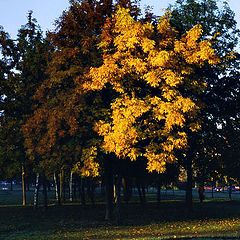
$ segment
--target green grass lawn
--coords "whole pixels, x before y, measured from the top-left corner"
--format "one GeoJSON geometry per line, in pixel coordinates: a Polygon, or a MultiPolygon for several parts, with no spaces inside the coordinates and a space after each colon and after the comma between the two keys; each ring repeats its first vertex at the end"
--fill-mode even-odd
{"type": "MultiPolygon", "coordinates": [[[[192,210],[186,209],[182,200],[165,200],[158,206],[156,202],[152,201],[148,202],[147,206],[143,208],[140,204],[135,201],[128,204],[122,203],[121,208],[122,224],[118,226],[105,221],[104,218],[105,207],[103,203],[99,202],[94,206],[88,205],[84,207],[77,203],[67,203],[62,206],[55,206],[52,202],[46,213],[40,208],[34,212],[32,206],[22,207],[16,204],[16,199],[20,199],[21,195],[21,191],[0,193],[0,239],[12,240],[23,239],[33,240],[48,239],[69,239],[73,240],[78,239],[168,239],[232,239],[240,237],[240,202],[236,201],[216,200],[207,200],[202,205],[195,200],[192,210]]],[[[30,201],[31,192],[28,197],[30,201]]]]}

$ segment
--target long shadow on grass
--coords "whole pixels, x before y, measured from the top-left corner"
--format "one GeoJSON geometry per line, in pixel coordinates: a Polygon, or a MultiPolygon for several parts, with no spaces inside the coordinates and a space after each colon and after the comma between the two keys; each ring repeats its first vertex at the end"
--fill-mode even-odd
{"type": "MultiPolygon", "coordinates": [[[[89,205],[84,207],[76,204],[70,204],[72,205],[54,206],[50,206],[46,212],[43,212],[41,208],[36,211],[34,211],[32,207],[0,207],[0,232],[5,234],[9,232],[24,231],[57,232],[73,232],[90,228],[109,227],[113,225],[104,220],[105,208],[105,204],[96,204],[94,207],[89,205]]],[[[206,202],[202,204],[195,202],[193,205],[192,209],[186,208],[183,201],[164,201],[159,204],[155,203],[148,203],[145,207],[137,203],[122,204],[121,206],[122,226],[135,226],[135,227],[153,224],[159,224],[169,222],[179,222],[193,220],[222,219],[239,218],[240,214],[240,202],[232,201],[216,201],[206,202]]],[[[233,238],[181,238],[184,239],[235,239],[233,238]]]]}
{"type": "Polygon", "coordinates": [[[218,219],[237,218],[240,216],[240,212],[239,205],[240,207],[240,202],[234,201],[216,201],[206,202],[201,204],[196,202],[193,205],[191,209],[187,208],[182,201],[165,201],[159,204],[153,203],[149,204],[145,207],[136,204],[122,207],[122,215],[125,220],[124,222],[128,223],[133,220],[134,225],[141,225],[148,224],[154,222],[158,223],[165,222],[195,220],[218,219]]]}

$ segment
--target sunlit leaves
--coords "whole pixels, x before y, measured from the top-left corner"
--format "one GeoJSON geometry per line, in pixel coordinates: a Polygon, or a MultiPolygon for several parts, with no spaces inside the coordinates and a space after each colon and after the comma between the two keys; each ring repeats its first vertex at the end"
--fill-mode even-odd
{"type": "Polygon", "coordinates": [[[137,128],[133,125],[139,117],[143,114],[148,111],[148,107],[144,101],[134,98],[130,98],[126,96],[122,98],[117,99],[112,105],[112,123],[105,123],[101,122],[97,123],[95,128],[100,135],[104,136],[104,141],[103,148],[111,152],[115,152],[118,157],[124,157],[129,156],[132,160],[136,160],[137,152],[133,148],[134,144],[137,143],[139,134],[137,128]]]}
{"type": "Polygon", "coordinates": [[[199,64],[201,67],[206,61],[210,64],[215,64],[219,62],[219,58],[215,55],[214,50],[211,46],[211,45],[210,41],[206,40],[200,41],[199,43],[199,39],[201,36],[203,31],[202,30],[201,25],[195,25],[191,30],[187,31],[186,36],[182,37],[183,38],[179,41],[175,41],[175,46],[174,48],[175,52],[179,53],[185,58],[187,63],[192,64],[199,64]]]}
{"type": "Polygon", "coordinates": [[[82,152],[80,161],[75,164],[73,170],[78,173],[83,177],[95,177],[99,176],[99,165],[95,160],[97,156],[97,148],[95,147],[91,147],[89,148],[83,149],[83,152],[82,152]]]}
{"type": "Polygon", "coordinates": [[[187,128],[193,131],[199,130],[199,123],[193,123],[199,107],[193,97],[183,95],[181,88],[198,91],[202,91],[205,84],[203,79],[196,80],[190,77],[196,67],[200,67],[204,64],[215,64],[219,62],[208,40],[200,41],[202,30],[199,24],[179,38],[179,33],[171,27],[168,15],[162,16],[157,27],[159,35],[153,39],[154,29],[150,23],[144,24],[137,22],[129,15],[129,11],[119,7],[110,24],[110,19],[106,24],[111,27],[113,46],[107,50],[106,46],[109,46],[109,36],[102,35],[102,41],[100,46],[104,46],[103,64],[98,68],[91,68],[88,76],[89,80],[82,86],[86,90],[101,90],[109,83],[120,95],[111,105],[112,114],[111,121],[101,121],[96,124],[95,129],[104,139],[103,148],[109,152],[113,152],[119,157],[128,157],[134,161],[140,156],[145,156],[148,160],[148,171],[164,172],[166,162],[173,162],[177,160],[173,151],[187,147],[187,136],[184,129],[187,128]]]}

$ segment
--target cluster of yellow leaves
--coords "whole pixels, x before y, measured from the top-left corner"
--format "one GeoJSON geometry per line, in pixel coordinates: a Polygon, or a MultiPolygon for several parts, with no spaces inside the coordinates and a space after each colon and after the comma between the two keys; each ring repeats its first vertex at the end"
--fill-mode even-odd
{"type": "Polygon", "coordinates": [[[174,42],[173,40],[178,34],[178,32],[171,26],[170,22],[170,18],[171,14],[170,12],[166,12],[166,14],[159,19],[159,24],[157,25],[157,29],[158,31],[162,36],[161,40],[159,42],[159,47],[162,48],[172,47],[174,42]]]}
{"type": "Polygon", "coordinates": [[[176,41],[175,43],[174,50],[176,53],[181,53],[187,63],[192,64],[198,64],[201,66],[206,62],[204,61],[208,61],[209,64],[215,64],[219,61],[218,57],[214,54],[214,50],[215,49],[211,48],[211,44],[208,40],[204,40],[199,42],[197,42],[201,36],[202,32],[202,30],[201,25],[196,25],[189,31],[187,31],[186,36],[182,37],[180,41],[176,41]]]}
{"type": "MultiPolygon", "coordinates": [[[[108,82],[120,95],[111,106],[112,112],[112,120],[108,122],[101,121],[95,124],[95,130],[104,137],[103,149],[113,152],[119,157],[128,157],[132,160],[143,154],[148,160],[148,171],[164,172],[166,162],[173,162],[177,160],[174,154],[174,149],[181,149],[187,146],[187,136],[184,130],[185,126],[192,131],[197,131],[200,127],[200,122],[194,119],[199,108],[195,101],[190,97],[183,96],[179,90],[180,85],[186,89],[193,89],[198,92],[204,90],[205,83],[203,79],[193,79],[192,74],[195,67],[201,67],[205,64],[215,64],[220,62],[208,40],[200,41],[202,30],[200,25],[195,26],[179,39],[178,33],[170,24],[169,13],[160,18],[157,29],[160,36],[158,40],[153,40],[154,28],[150,23],[143,24],[134,20],[130,15],[128,10],[120,7],[112,19],[112,30],[113,35],[111,40],[115,46],[107,51],[107,45],[109,49],[109,37],[104,36],[100,45],[105,47],[104,62],[99,68],[91,68],[88,78],[91,79],[82,86],[86,90],[102,90],[108,82]],[[140,82],[144,87],[145,94],[142,98],[138,96],[140,82]],[[148,144],[141,145],[141,141],[147,140],[148,144]],[[187,119],[195,120],[187,123],[187,119]],[[157,94],[153,94],[155,88],[157,94]]],[[[107,25],[110,26],[108,19],[107,25]]]]}
{"type": "Polygon", "coordinates": [[[197,25],[180,37],[178,32],[170,25],[169,12],[160,19],[157,27],[159,38],[153,38],[155,28],[149,23],[143,24],[134,20],[130,15],[128,10],[119,7],[110,25],[110,19],[107,21],[108,33],[111,25],[113,35],[111,39],[114,45],[110,50],[109,37],[104,35],[100,46],[105,47],[104,62],[99,68],[91,68],[88,78],[91,79],[82,86],[86,90],[102,90],[108,82],[120,95],[111,106],[112,112],[112,122],[105,122],[101,121],[96,124],[95,129],[100,135],[104,136],[103,148],[110,152],[114,152],[119,157],[129,157],[133,160],[143,154],[148,160],[148,171],[164,172],[166,162],[173,162],[177,160],[174,154],[174,149],[181,149],[187,146],[187,136],[184,130],[186,127],[192,131],[197,131],[200,127],[200,122],[195,119],[199,107],[191,96],[182,96],[179,87],[198,92],[204,90],[205,84],[204,79],[195,79],[192,75],[196,66],[200,68],[205,64],[217,64],[219,60],[214,51],[209,40],[200,40],[202,32],[201,26],[197,25]],[[141,90],[146,92],[144,96],[139,95],[139,83],[143,86],[141,90]],[[145,139],[148,143],[142,146],[141,144],[145,139]]]}
{"type": "MultiPolygon", "coordinates": [[[[150,99],[150,102],[152,106],[153,118],[159,121],[164,120],[165,120],[165,132],[170,132],[173,128],[174,126],[178,126],[183,127],[185,122],[185,118],[184,114],[189,113],[194,114],[194,113],[196,109],[195,103],[189,98],[185,98],[179,95],[174,97],[170,90],[170,95],[166,96],[167,101],[164,99],[156,96],[150,99]],[[168,99],[172,99],[169,102],[168,99]]],[[[167,95],[164,92],[163,96],[167,95]]]]}
{"type": "Polygon", "coordinates": [[[80,161],[76,163],[73,169],[73,171],[77,172],[78,173],[83,177],[95,177],[99,176],[99,165],[95,160],[97,156],[97,148],[95,147],[89,147],[91,148],[83,149],[80,161]]]}
{"type": "Polygon", "coordinates": [[[100,135],[104,136],[104,141],[103,148],[110,152],[114,152],[119,157],[124,157],[129,156],[132,160],[136,160],[137,155],[137,151],[134,147],[134,144],[138,142],[139,134],[137,129],[134,125],[136,118],[140,117],[143,113],[147,112],[149,107],[147,106],[145,102],[139,99],[135,98],[130,98],[126,96],[125,97],[116,99],[116,100],[112,105],[112,123],[105,123],[101,121],[96,124],[95,129],[100,135]]]}

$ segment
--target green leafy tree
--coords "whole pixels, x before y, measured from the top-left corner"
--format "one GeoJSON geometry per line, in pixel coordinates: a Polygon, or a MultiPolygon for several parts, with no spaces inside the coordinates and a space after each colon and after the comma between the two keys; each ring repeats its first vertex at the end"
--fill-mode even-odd
{"type": "Polygon", "coordinates": [[[32,12],[28,12],[28,21],[26,25],[23,25],[19,31],[16,41],[11,40],[6,34],[2,34],[1,42],[2,62],[6,62],[7,70],[2,76],[1,81],[1,140],[5,143],[2,147],[1,155],[6,161],[4,165],[11,168],[12,164],[18,167],[16,169],[22,168],[23,196],[23,205],[25,205],[25,168],[32,166],[26,155],[26,150],[24,146],[24,141],[23,134],[21,130],[27,119],[32,113],[37,102],[32,99],[34,92],[46,76],[45,71],[47,59],[47,43],[43,38],[41,30],[36,21],[32,16],[32,12]]]}
{"type": "Polygon", "coordinates": [[[15,55],[15,48],[14,41],[10,39],[9,35],[8,35],[1,26],[0,31],[0,49],[1,53],[0,66],[0,128],[0,139],[1,143],[0,146],[1,150],[0,151],[0,166],[1,176],[5,178],[12,177],[15,175],[15,171],[10,171],[17,168],[14,167],[15,163],[12,160],[14,155],[12,151],[14,147],[10,138],[7,139],[7,133],[5,127],[7,120],[5,116],[5,111],[7,110],[8,106],[9,99],[6,97],[12,94],[10,87],[12,83],[10,83],[11,80],[7,81],[8,78],[10,78],[16,60],[15,55]]]}
{"type": "Polygon", "coordinates": [[[191,191],[192,185],[191,181],[192,177],[192,166],[194,165],[199,176],[204,176],[206,172],[211,173],[214,177],[214,172],[222,168],[219,156],[225,151],[224,135],[221,126],[225,129],[225,124],[231,118],[237,120],[238,116],[236,105],[236,100],[238,97],[239,82],[238,78],[239,60],[238,54],[233,52],[237,45],[239,34],[233,12],[229,7],[228,3],[224,1],[220,3],[214,0],[203,0],[199,1],[191,0],[179,0],[171,7],[172,15],[171,20],[174,26],[182,33],[196,24],[201,24],[203,31],[202,39],[207,39],[211,36],[215,36],[215,40],[213,46],[221,60],[221,62],[215,66],[206,66],[196,73],[206,80],[207,86],[205,90],[199,97],[201,100],[203,108],[199,117],[202,122],[202,130],[192,135],[190,143],[190,148],[185,158],[183,158],[183,163],[188,170],[189,174],[189,179],[187,195],[187,204],[191,205],[192,198],[191,191]]]}

